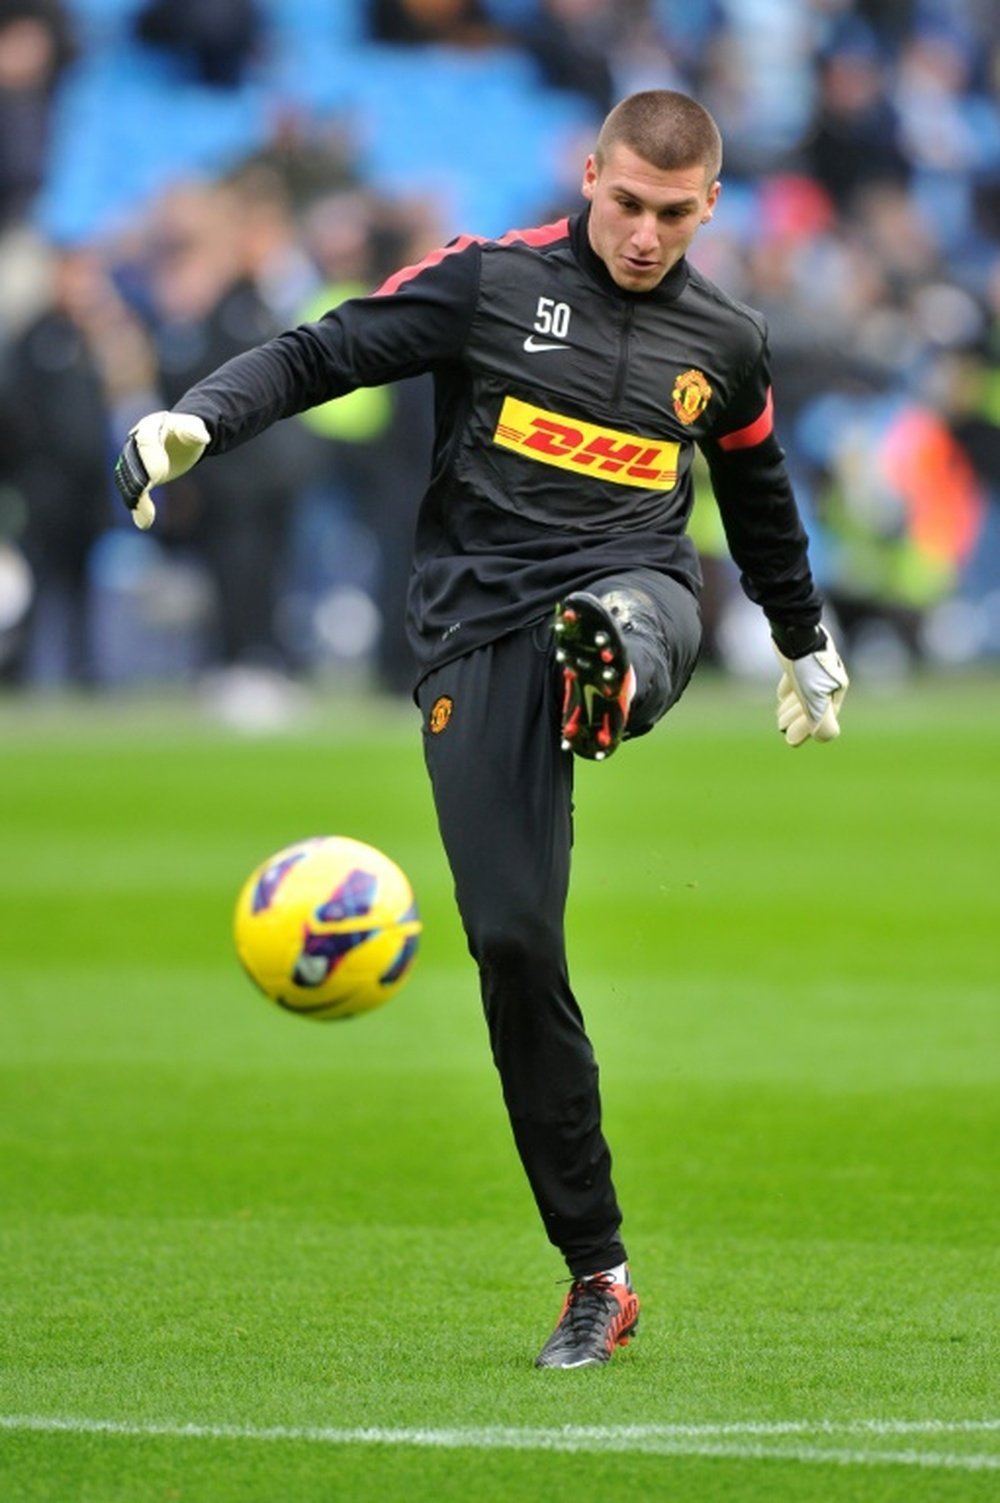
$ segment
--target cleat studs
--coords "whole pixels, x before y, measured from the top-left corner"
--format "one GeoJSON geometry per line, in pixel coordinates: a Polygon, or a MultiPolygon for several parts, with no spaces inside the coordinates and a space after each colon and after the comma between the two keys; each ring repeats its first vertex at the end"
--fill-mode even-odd
{"type": "Polygon", "coordinates": [[[582,599],[579,607],[570,602],[557,607],[553,625],[552,656],[558,665],[562,717],[559,722],[560,751],[594,761],[603,761],[615,751],[622,737],[625,718],[625,708],[620,701],[626,679],[627,661],[623,664],[615,628],[582,599]]]}

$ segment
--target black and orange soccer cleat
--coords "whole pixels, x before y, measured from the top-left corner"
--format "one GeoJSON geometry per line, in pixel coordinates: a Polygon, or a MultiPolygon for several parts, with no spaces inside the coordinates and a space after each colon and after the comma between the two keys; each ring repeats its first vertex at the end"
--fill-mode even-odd
{"type": "Polygon", "coordinates": [[[619,626],[608,609],[595,595],[581,591],[572,593],[557,607],[554,625],[557,662],[562,670],[562,697],[561,726],[562,748],[589,760],[603,760],[614,752],[623,739],[636,679],[629,661],[619,626]]]}
{"type": "Polygon", "coordinates": [[[626,1345],[637,1329],[639,1302],[630,1282],[618,1283],[610,1274],[605,1273],[576,1279],[567,1294],[558,1323],[536,1360],[535,1365],[541,1368],[578,1368],[608,1362],[618,1346],[626,1345]]]}

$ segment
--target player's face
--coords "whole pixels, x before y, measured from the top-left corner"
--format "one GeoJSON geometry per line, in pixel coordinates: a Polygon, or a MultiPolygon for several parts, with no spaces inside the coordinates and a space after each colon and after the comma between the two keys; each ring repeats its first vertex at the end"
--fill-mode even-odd
{"type": "Polygon", "coordinates": [[[719,181],[709,181],[702,165],[666,170],[657,169],[619,142],[612,147],[600,168],[592,155],[587,160],[582,191],[591,204],[589,227],[590,243],[618,286],[630,292],[652,291],[686,252],[699,226],[711,219],[719,192],[719,181]]]}

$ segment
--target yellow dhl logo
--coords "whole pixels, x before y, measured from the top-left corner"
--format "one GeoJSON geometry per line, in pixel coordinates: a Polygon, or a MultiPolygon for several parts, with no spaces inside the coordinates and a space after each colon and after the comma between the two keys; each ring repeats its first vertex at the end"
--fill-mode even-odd
{"type": "Polygon", "coordinates": [[[508,395],[504,402],[493,437],[496,444],[546,464],[573,471],[592,474],[613,483],[669,492],[676,485],[680,445],[598,426],[541,409],[508,395]]]}

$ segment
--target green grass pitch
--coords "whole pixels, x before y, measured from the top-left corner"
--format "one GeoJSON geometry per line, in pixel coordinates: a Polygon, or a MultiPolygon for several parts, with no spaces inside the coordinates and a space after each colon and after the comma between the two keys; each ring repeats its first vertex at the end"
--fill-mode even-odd
{"type": "Polygon", "coordinates": [[[601,1370],[537,1373],[532,1359],[558,1313],[564,1269],[544,1239],[510,1142],[423,771],[415,710],[333,699],[296,734],[251,740],[205,724],[186,703],[0,701],[0,1494],[4,1503],[322,1503],[337,1499],[772,1502],[996,1499],[1000,1464],[1000,698],[997,678],[918,682],[898,693],[852,690],[839,744],[788,752],[773,729],[770,688],[724,684],[705,674],[661,728],[602,767],[578,767],[575,872],[569,917],[572,973],[601,1060],[606,1119],[643,1315],[638,1339],[601,1370]],[[253,991],[233,958],[229,920],[238,886],[255,862],[290,840],[328,831],[381,844],[412,876],[426,925],[409,986],[382,1011],[351,1023],[318,1025],[285,1015],[253,991]]]}

